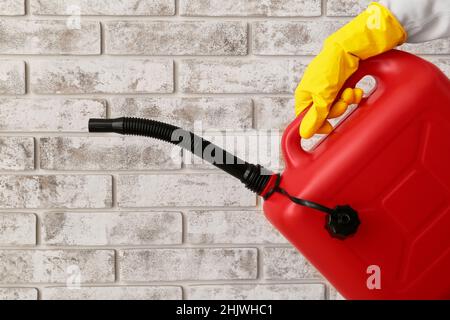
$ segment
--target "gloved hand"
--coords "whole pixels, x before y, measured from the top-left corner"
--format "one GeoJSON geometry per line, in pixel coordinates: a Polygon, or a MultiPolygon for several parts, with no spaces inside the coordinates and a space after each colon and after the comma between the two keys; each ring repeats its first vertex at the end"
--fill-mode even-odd
{"type": "Polygon", "coordinates": [[[308,139],[316,133],[329,133],[333,128],[326,118],[334,118],[342,115],[350,104],[359,103],[363,94],[362,90],[349,88],[344,91],[340,99],[336,99],[338,94],[345,82],[358,68],[360,61],[387,51],[403,43],[406,39],[407,35],[402,26],[388,9],[377,3],[372,3],[366,10],[327,39],[321,52],[308,66],[300,83],[295,92],[295,111],[297,116],[306,109],[310,107],[303,119],[300,128],[300,135],[304,138],[308,139]]]}

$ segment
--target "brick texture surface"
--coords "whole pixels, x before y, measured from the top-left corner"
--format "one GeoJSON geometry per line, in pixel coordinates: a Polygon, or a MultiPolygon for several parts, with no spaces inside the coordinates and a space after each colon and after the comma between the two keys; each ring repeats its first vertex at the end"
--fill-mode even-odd
{"type": "Polygon", "coordinates": [[[216,0],[180,0],[180,11],[182,16],[239,16],[250,17],[254,16],[271,17],[299,17],[320,16],[321,12],[321,0],[230,0],[226,1],[216,0]]]}
{"type": "Polygon", "coordinates": [[[25,170],[34,170],[34,139],[31,137],[0,137],[0,170],[10,171],[25,170]]]}
{"type": "Polygon", "coordinates": [[[341,21],[331,21],[327,22],[311,21],[294,22],[278,21],[265,21],[263,22],[257,22],[253,24],[253,52],[258,55],[314,55],[319,53],[323,42],[329,35],[339,29],[345,23],[341,21]]]}
{"type": "Polygon", "coordinates": [[[306,259],[293,248],[263,248],[264,271],[263,269],[265,279],[276,280],[280,280],[284,279],[289,280],[296,279],[294,280],[303,279],[316,279],[321,277],[319,273],[312,267],[306,259]]]}
{"type": "Polygon", "coordinates": [[[173,90],[173,61],[165,60],[131,59],[120,59],[108,60],[97,59],[95,60],[57,60],[53,61],[49,60],[40,61],[32,64],[31,79],[31,86],[34,93],[41,94],[57,94],[110,93],[171,93],[173,90]]]}
{"type": "Polygon", "coordinates": [[[0,175],[0,208],[106,208],[111,206],[111,176],[103,175],[36,175],[32,176],[28,175],[0,175]]]}
{"type": "Polygon", "coordinates": [[[83,132],[87,130],[89,118],[102,118],[106,117],[106,101],[97,99],[76,99],[54,98],[35,98],[31,99],[13,98],[0,98],[0,108],[2,116],[0,119],[0,131],[35,132],[51,132],[55,131],[74,132],[83,132]]]}
{"type": "Polygon", "coordinates": [[[119,21],[106,23],[106,53],[113,54],[164,55],[247,55],[247,24],[238,22],[138,22],[119,21]],[[191,46],[192,42],[196,42],[196,46],[191,46]]]}
{"type": "Polygon", "coordinates": [[[226,285],[216,286],[212,285],[194,286],[187,287],[187,298],[194,300],[264,300],[268,299],[279,300],[323,300],[325,296],[325,287],[321,284],[295,284],[263,285],[226,285]]]}
{"type": "Polygon", "coordinates": [[[238,248],[234,249],[228,248],[223,249],[151,249],[129,250],[120,251],[119,255],[120,267],[120,277],[128,282],[157,281],[196,280],[224,280],[255,279],[257,275],[257,253],[256,249],[238,248]]]}
{"type": "Polygon", "coordinates": [[[38,296],[38,290],[34,288],[0,288],[0,300],[37,300],[38,296]]]}
{"type": "Polygon", "coordinates": [[[286,241],[269,223],[265,218],[262,212],[258,211],[194,211],[187,214],[187,223],[186,238],[187,243],[200,244],[255,243],[285,243],[286,241]]]}
{"type": "Polygon", "coordinates": [[[144,97],[132,98],[114,97],[110,99],[110,108],[112,117],[118,117],[122,116],[150,118],[180,126],[184,128],[194,129],[196,122],[204,129],[251,129],[253,126],[253,103],[251,98],[216,98],[212,97],[202,98],[185,98],[181,99],[171,98],[148,98],[144,97]]]}
{"type": "Polygon", "coordinates": [[[240,182],[225,174],[206,174],[162,175],[121,175],[118,179],[118,205],[125,208],[142,207],[159,207],[163,206],[182,207],[204,206],[217,207],[249,207],[257,205],[255,195],[246,189],[240,182]]]}
{"type": "Polygon", "coordinates": [[[327,0],[327,15],[332,16],[355,16],[364,10],[372,1],[370,0],[327,0]]]}
{"type": "MultiPolygon", "coordinates": [[[[118,15],[143,16],[170,16],[175,14],[175,0],[98,0],[94,1],[90,0],[78,0],[75,2],[72,0],[31,0],[31,8],[34,15],[72,15],[76,14],[87,15],[113,16],[118,15]]],[[[20,0],[16,0],[15,2],[20,2],[20,0]]]]}
{"type": "Polygon", "coordinates": [[[9,21],[0,21],[0,28],[2,32],[0,36],[0,54],[76,54],[81,55],[96,54],[100,54],[100,24],[97,22],[86,22],[80,23],[79,28],[74,28],[68,27],[66,21],[51,21],[45,20],[23,21],[7,20],[9,21]]]}
{"type": "Polygon", "coordinates": [[[25,94],[26,87],[25,82],[25,64],[23,61],[13,60],[0,60],[0,94],[5,95],[18,95],[25,94]]]}
{"type": "Polygon", "coordinates": [[[53,170],[132,170],[181,169],[181,155],[179,150],[177,153],[173,146],[144,138],[114,137],[103,138],[97,137],[82,138],[76,137],[48,137],[40,139],[40,153],[41,157],[40,161],[42,169],[53,170]]]}
{"type": "Polygon", "coordinates": [[[0,16],[20,16],[25,14],[25,2],[22,0],[3,0],[1,3],[0,12],[0,16]]]}
{"type": "Polygon", "coordinates": [[[221,93],[268,93],[287,94],[293,92],[297,84],[305,65],[299,60],[263,60],[259,59],[251,60],[218,60],[186,59],[181,62],[180,67],[181,78],[180,83],[181,90],[186,93],[202,93],[206,94],[221,93]]]}
{"type": "MultiPolygon", "coordinates": [[[[165,122],[193,130],[248,161],[260,163],[276,171],[284,167],[280,150],[281,133],[295,117],[293,93],[307,65],[320,50],[326,37],[363,10],[371,0],[6,0],[0,1],[0,299],[108,299],[344,299],[316,270],[265,218],[261,201],[237,180],[175,146],[143,137],[128,137],[103,133],[88,133],[88,120],[92,118],[141,117],[165,122]]],[[[420,55],[450,75],[450,39],[442,39],[420,44],[405,44],[399,48],[420,55]]],[[[302,141],[303,148],[312,149],[324,136],[302,141]]],[[[367,89],[375,83],[366,79],[362,86],[367,89]]]]}
{"type": "Polygon", "coordinates": [[[0,250],[0,256],[2,263],[2,267],[0,271],[0,283],[5,284],[48,283],[71,283],[70,276],[77,275],[80,283],[106,283],[113,282],[115,278],[114,273],[114,251],[110,250],[0,250]]]}
{"type": "Polygon", "coordinates": [[[46,213],[41,220],[41,224],[42,242],[48,245],[67,246],[90,246],[113,245],[153,245],[180,244],[182,241],[182,220],[180,212],[140,212],[96,213],[67,213],[46,213]]]}
{"type": "Polygon", "coordinates": [[[152,286],[144,287],[122,286],[120,287],[82,287],[75,290],[63,287],[47,287],[42,290],[42,299],[45,300],[177,300],[182,298],[182,291],[180,287],[172,286],[152,286]]]}
{"type": "Polygon", "coordinates": [[[0,213],[0,246],[8,246],[21,245],[19,246],[36,245],[36,215],[32,213],[16,213],[7,212],[3,213],[0,213]]]}

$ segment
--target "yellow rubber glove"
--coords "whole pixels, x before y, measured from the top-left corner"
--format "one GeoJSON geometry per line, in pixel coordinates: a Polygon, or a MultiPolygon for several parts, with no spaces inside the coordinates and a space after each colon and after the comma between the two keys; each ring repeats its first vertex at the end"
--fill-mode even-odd
{"type": "Polygon", "coordinates": [[[342,115],[350,104],[360,102],[363,94],[362,89],[345,89],[340,99],[336,99],[338,94],[345,82],[358,68],[360,61],[382,53],[392,49],[406,41],[407,35],[400,23],[388,9],[377,3],[372,3],[366,10],[346,25],[330,36],[325,42],[322,51],[308,66],[300,83],[295,92],[295,111],[297,116],[310,106],[300,126],[300,135],[304,138],[308,139],[316,133],[329,133],[333,128],[326,118],[334,118],[342,115]]]}

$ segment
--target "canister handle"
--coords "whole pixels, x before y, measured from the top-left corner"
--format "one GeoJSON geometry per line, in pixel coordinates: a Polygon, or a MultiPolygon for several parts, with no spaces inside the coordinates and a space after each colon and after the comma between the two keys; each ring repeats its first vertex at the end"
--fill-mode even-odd
{"type": "Polygon", "coordinates": [[[290,167],[300,167],[303,162],[308,160],[311,154],[304,150],[301,145],[301,141],[302,139],[299,133],[299,127],[302,120],[306,111],[301,114],[288,126],[283,135],[282,140],[282,144],[283,156],[287,166],[290,167]]]}
{"type": "MultiPolygon", "coordinates": [[[[411,66],[411,60],[419,60],[420,58],[405,52],[396,50],[392,50],[385,53],[360,62],[359,68],[346,82],[337,96],[340,97],[343,91],[347,88],[354,88],[359,81],[366,76],[373,76],[377,82],[373,92],[387,89],[388,83],[396,79],[396,76],[407,71],[411,66]]],[[[288,167],[299,167],[311,160],[312,154],[304,150],[301,145],[301,138],[299,134],[299,127],[302,120],[307,111],[307,109],[301,114],[288,126],[283,135],[282,142],[283,155],[288,167]]]]}

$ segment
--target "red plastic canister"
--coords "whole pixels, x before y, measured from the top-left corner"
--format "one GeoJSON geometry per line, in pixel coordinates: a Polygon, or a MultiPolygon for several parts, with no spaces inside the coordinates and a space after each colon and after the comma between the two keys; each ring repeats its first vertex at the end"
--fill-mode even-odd
{"type": "Polygon", "coordinates": [[[450,299],[450,81],[436,66],[416,56],[400,51],[393,50],[362,62],[359,69],[348,81],[345,87],[353,87],[363,76],[372,75],[377,81],[376,89],[325,139],[313,151],[307,152],[302,149],[298,129],[301,118],[297,118],[286,130],[282,144],[286,167],[282,175],[280,186],[292,195],[332,207],[338,204],[348,204],[358,212],[361,223],[356,234],[344,240],[331,237],[324,227],[324,216],[309,208],[297,205],[281,194],[276,192],[264,202],[264,210],[268,219],[337,289],[345,297],[351,299],[450,299]]]}

